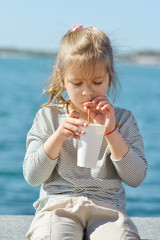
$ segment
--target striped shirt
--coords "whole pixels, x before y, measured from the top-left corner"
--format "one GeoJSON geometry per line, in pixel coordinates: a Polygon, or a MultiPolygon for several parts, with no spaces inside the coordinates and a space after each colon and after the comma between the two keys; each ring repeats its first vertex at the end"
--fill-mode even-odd
{"type": "Polygon", "coordinates": [[[104,138],[101,146],[98,163],[96,167],[90,169],[77,166],[77,140],[72,138],[67,139],[63,144],[59,155],[56,160],[52,160],[47,156],[42,147],[44,143],[56,130],[67,115],[67,111],[66,106],[53,106],[49,108],[43,108],[38,111],[31,129],[30,130],[27,135],[27,149],[23,165],[23,171],[26,181],[33,186],[41,185],[40,194],[39,199],[33,204],[37,212],[41,210],[48,202],[71,196],[85,196],[99,200],[108,203],[110,203],[122,209],[125,209],[126,202],[125,197],[125,191],[122,182],[123,182],[130,186],[135,187],[141,184],[145,177],[147,172],[147,162],[145,158],[143,142],[140,132],[135,119],[130,111],[120,108],[115,107],[116,124],[120,125],[118,130],[129,146],[129,151],[122,159],[116,160],[111,155],[106,139],[104,138]]]}

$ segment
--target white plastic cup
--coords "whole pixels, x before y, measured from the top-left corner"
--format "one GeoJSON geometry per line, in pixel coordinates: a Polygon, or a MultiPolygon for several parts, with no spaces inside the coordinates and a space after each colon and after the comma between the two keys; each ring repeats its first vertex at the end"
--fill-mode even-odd
{"type": "Polygon", "coordinates": [[[102,125],[96,124],[91,124],[86,128],[83,129],[87,132],[86,133],[85,135],[81,135],[79,140],[78,141],[77,161],[77,166],[81,167],[92,168],[96,167],[102,143],[105,130],[106,127],[102,125]]]}

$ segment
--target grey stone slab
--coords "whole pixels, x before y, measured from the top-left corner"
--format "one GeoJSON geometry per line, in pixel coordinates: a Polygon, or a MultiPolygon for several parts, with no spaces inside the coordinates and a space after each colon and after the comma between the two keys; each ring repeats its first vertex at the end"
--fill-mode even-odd
{"type": "MultiPolygon", "coordinates": [[[[33,216],[29,215],[0,215],[0,240],[26,240],[26,239],[25,235],[28,229],[33,218],[33,216]]],[[[139,231],[142,240],[160,240],[160,218],[145,218],[133,217],[132,219],[133,221],[136,225],[139,231]]]]}
{"type": "Polygon", "coordinates": [[[27,238],[26,239],[25,235],[33,218],[33,216],[29,215],[30,216],[22,215],[0,215],[0,240],[26,240],[27,238]]]}
{"type": "Polygon", "coordinates": [[[132,219],[134,223],[135,223],[137,227],[142,240],[160,240],[160,218],[150,218],[152,217],[145,218],[133,217],[132,219]]]}

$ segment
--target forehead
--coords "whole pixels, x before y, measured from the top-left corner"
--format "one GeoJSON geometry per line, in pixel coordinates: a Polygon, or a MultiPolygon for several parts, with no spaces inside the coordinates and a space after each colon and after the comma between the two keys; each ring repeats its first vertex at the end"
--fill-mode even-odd
{"type": "Polygon", "coordinates": [[[88,64],[81,65],[74,67],[74,63],[72,66],[72,67],[67,70],[67,74],[68,78],[86,79],[90,79],[98,77],[102,77],[106,75],[107,71],[107,68],[105,63],[99,63],[91,64],[92,63],[88,64]]]}

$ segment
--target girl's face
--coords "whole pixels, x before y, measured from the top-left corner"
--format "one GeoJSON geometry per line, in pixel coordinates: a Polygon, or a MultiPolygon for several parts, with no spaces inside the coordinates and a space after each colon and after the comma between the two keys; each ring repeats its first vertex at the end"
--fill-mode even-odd
{"type": "Polygon", "coordinates": [[[94,69],[90,67],[88,67],[88,71],[89,72],[85,71],[86,74],[76,73],[70,72],[68,71],[64,78],[64,86],[72,103],[74,108],[78,110],[81,114],[85,112],[84,109],[84,103],[90,101],[91,101],[98,96],[105,96],[105,95],[110,84],[109,79],[109,75],[106,71],[106,69],[105,64],[96,63],[94,71],[89,71],[94,69]]]}

